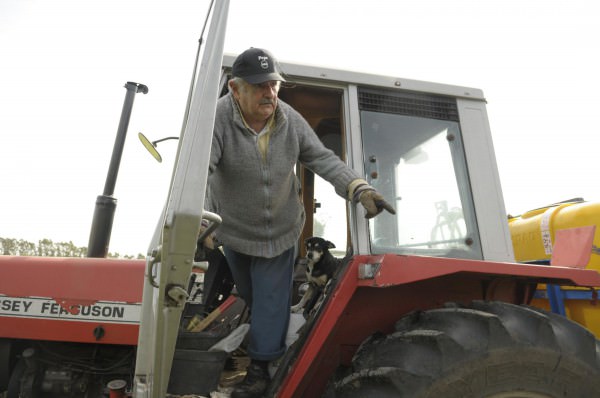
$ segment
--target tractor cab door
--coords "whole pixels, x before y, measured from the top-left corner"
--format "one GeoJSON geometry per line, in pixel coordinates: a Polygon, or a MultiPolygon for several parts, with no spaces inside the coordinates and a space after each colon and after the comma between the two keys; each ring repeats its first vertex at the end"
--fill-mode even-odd
{"type": "MultiPolygon", "coordinates": [[[[348,210],[345,200],[336,194],[332,185],[302,165],[298,165],[296,173],[301,183],[302,190],[301,194],[305,209],[306,221],[299,244],[299,256],[305,256],[303,241],[312,236],[321,236],[334,243],[335,247],[332,251],[333,255],[344,257],[349,240],[348,221],[348,210]]],[[[343,116],[343,90],[339,88],[315,86],[298,84],[284,84],[280,90],[279,97],[299,112],[308,122],[325,146],[345,161],[345,124],[343,116]]]]}
{"type": "Polygon", "coordinates": [[[137,398],[162,398],[166,396],[182,314],[188,295],[187,290],[192,269],[197,239],[202,220],[206,216],[203,210],[215,113],[228,12],[229,0],[214,3],[200,70],[195,81],[196,90],[193,95],[188,119],[179,141],[177,156],[165,208],[157,224],[148,252],[144,282],[141,317],[132,395],[137,398]]]}

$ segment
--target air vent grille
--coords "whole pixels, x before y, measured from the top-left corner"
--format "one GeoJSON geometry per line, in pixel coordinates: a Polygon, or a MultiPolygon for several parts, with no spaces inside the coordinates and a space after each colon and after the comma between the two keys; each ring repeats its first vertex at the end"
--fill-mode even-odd
{"type": "Polygon", "coordinates": [[[407,92],[387,92],[378,90],[366,89],[359,89],[359,109],[369,111],[397,114],[442,120],[459,121],[458,109],[454,98],[427,94],[407,92]]]}

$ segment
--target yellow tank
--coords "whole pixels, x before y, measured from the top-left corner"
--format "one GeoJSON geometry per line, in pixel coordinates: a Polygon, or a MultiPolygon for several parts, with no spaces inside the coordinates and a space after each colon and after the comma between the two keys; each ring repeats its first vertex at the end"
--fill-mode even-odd
{"type": "Polygon", "coordinates": [[[600,271],[600,256],[597,250],[600,245],[600,203],[580,201],[576,202],[566,202],[530,211],[520,216],[509,219],[509,225],[516,261],[521,262],[528,262],[544,260],[550,260],[552,253],[552,247],[557,230],[596,225],[596,231],[593,242],[594,249],[587,267],[600,271]]]}
{"type": "MultiPolygon", "coordinates": [[[[516,261],[521,262],[529,262],[550,261],[552,254],[552,248],[557,230],[596,225],[596,229],[593,241],[592,253],[586,268],[600,271],[600,203],[573,200],[559,203],[530,211],[520,216],[509,218],[509,225],[516,261]]],[[[600,305],[587,298],[592,296],[589,289],[562,288],[558,294],[565,297],[563,301],[566,316],[585,326],[600,339],[600,305]]],[[[546,296],[547,286],[539,285],[537,297],[532,301],[532,305],[550,310],[551,306],[549,300],[539,296],[546,296]]]]}

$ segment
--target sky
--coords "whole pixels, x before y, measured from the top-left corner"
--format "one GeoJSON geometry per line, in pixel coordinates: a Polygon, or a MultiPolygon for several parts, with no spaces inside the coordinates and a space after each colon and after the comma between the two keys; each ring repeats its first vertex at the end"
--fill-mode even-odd
{"type": "MultiPolygon", "coordinates": [[[[46,238],[87,246],[96,196],[102,194],[128,81],[146,84],[150,92],[136,95],[114,194],[118,201],[109,251],[124,254],[145,253],[165,201],[177,144],[171,140],[158,145],[164,161],[158,164],[140,145],[136,134],[141,131],[152,140],[180,133],[195,55],[209,0],[158,1],[154,0],[0,0],[0,237],[36,241],[46,238]]],[[[368,1],[306,0],[231,0],[224,52],[236,54],[250,47],[266,47],[281,60],[477,88],[484,91],[507,213],[515,214],[575,196],[599,202],[598,165],[600,91],[599,30],[600,10],[593,0],[485,0],[372,0],[368,1]]]]}

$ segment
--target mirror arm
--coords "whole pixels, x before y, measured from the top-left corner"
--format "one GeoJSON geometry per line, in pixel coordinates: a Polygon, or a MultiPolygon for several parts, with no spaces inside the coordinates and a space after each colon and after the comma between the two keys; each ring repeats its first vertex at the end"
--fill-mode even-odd
{"type": "Polygon", "coordinates": [[[151,142],[153,146],[156,146],[160,142],[168,140],[177,139],[179,139],[179,137],[175,136],[170,136],[172,137],[167,137],[154,141],[151,142]]]}

